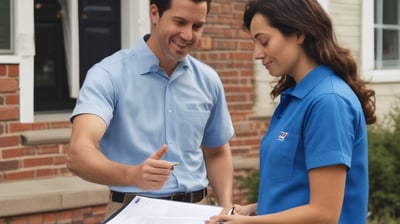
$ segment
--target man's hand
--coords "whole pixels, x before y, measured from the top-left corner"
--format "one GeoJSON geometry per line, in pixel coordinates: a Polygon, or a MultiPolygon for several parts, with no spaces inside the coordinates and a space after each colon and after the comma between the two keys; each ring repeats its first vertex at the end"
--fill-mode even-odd
{"type": "Polygon", "coordinates": [[[136,186],[142,189],[147,190],[156,190],[161,189],[168,180],[173,169],[174,164],[168,161],[161,160],[162,156],[166,153],[167,149],[167,145],[163,145],[159,150],[146,159],[143,163],[136,167],[135,172],[136,186]]]}

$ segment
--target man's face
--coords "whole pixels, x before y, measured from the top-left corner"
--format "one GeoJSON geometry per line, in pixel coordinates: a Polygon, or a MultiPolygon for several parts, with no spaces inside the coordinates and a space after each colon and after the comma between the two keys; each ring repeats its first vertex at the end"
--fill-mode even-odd
{"type": "Polygon", "coordinates": [[[205,2],[196,3],[189,0],[172,0],[171,4],[171,8],[165,11],[161,17],[159,16],[157,8],[154,4],[150,6],[150,13],[152,25],[152,31],[150,39],[148,43],[151,48],[158,57],[160,61],[166,62],[170,61],[175,63],[183,59],[197,44],[202,34],[204,25],[206,21],[207,11],[207,3],[205,2]]]}

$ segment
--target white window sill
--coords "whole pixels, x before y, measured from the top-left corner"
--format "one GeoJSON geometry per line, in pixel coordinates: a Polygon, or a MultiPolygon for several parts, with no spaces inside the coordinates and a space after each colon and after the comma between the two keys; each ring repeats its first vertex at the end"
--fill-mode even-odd
{"type": "Polygon", "coordinates": [[[398,69],[387,70],[389,69],[385,70],[379,70],[367,71],[364,77],[367,81],[369,81],[373,83],[387,83],[400,82],[400,70],[398,69]]]}
{"type": "Polygon", "coordinates": [[[12,55],[0,55],[0,64],[19,64],[21,60],[21,57],[20,56],[12,55]]]}

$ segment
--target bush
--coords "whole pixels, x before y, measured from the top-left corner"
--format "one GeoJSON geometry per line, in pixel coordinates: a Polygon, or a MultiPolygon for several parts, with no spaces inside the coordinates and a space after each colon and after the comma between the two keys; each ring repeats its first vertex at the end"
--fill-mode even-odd
{"type": "MultiPolygon", "coordinates": [[[[397,100],[395,105],[387,116],[377,124],[368,127],[369,149],[369,203],[368,207],[369,211],[369,224],[383,224],[400,223],[400,100],[397,100]]],[[[259,175],[259,171],[253,171],[246,176],[238,179],[239,186],[248,190],[246,198],[249,203],[256,202],[258,193],[259,175]]]]}
{"type": "Polygon", "coordinates": [[[395,219],[400,218],[400,151],[400,105],[397,100],[396,106],[392,108],[391,112],[378,124],[369,128],[368,130],[369,144],[369,177],[370,179],[369,208],[371,219],[379,220],[389,217],[395,219]]]}
{"type": "Polygon", "coordinates": [[[253,171],[252,171],[246,176],[242,176],[238,177],[239,187],[245,189],[247,189],[246,200],[249,203],[253,203],[257,202],[258,195],[259,179],[259,171],[257,170],[253,171]]]}

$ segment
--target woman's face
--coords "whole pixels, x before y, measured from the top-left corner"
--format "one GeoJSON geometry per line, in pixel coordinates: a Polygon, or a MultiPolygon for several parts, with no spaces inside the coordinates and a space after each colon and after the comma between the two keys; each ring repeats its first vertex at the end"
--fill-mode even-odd
{"type": "Polygon", "coordinates": [[[255,43],[254,52],[254,58],[261,61],[262,63],[272,76],[278,77],[287,74],[291,75],[296,81],[296,82],[302,78],[297,76],[302,76],[301,67],[303,59],[305,56],[302,45],[304,39],[302,35],[293,34],[289,36],[285,36],[277,29],[270,25],[268,19],[258,12],[253,18],[250,25],[250,34],[255,43]]]}

